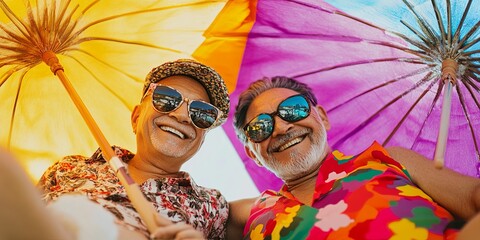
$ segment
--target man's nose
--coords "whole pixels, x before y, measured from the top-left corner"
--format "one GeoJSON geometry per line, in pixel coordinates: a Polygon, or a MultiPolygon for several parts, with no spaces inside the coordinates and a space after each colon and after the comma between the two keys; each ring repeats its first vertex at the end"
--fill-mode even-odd
{"type": "Polygon", "coordinates": [[[180,106],[176,109],[168,114],[170,116],[174,118],[179,122],[184,124],[188,124],[191,123],[188,110],[188,99],[186,99],[186,100],[182,102],[180,106]]]}
{"type": "Polygon", "coordinates": [[[293,124],[280,118],[279,116],[275,116],[275,124],[274,129],[272,135],[272,137],[275,137],[279,135],[283,135],[287,133],[293,126],[293,124]]]}

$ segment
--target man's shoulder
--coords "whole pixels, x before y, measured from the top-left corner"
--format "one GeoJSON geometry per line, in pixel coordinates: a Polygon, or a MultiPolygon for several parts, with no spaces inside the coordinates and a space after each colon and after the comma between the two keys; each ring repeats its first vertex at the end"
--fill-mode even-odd
{"type": "Polygon", "coordinates": [[[212,196],[214,199],[218,199],[219,201],[226,202],[226,198],[225,197],[221,192],[220,190],[213,188],[197,185],[194,186],[195,190],[200,195],[205,197],[208,196],[207,199],[212,199],[212,196]]]}
{"type": "Polygon", "coordinates": [[[90,161],[91,159],[92,158],[87,156],[81,155],[69,155],[65,156],[60,160],[57,162],[62,163],[75,162],[79,162],[90,161]]]}
{"type": "Polygon", "coordinates": [[[53,177],[54,175],[63,174],[73,175],[82,172],[86,171],[88,169],[96,169],[109,164],[104,159],[101,154],[101,149],[97,149],[91,156],[87,156],[78,154],[70,155],[65,156],[58,161],[52,164],[44,173],[42,177],[43,178],[48,176],[53,177]]]}
{"type": "MultiPolygon", "coordinates": [[[[101,164],[109,162],[104,158],[104,157],[101,149],[99,147],[91,156],[79,155],[78,154],[74,155],[68,155],[64,157],[59,161],[57,162],[62,163],[90,163],[88,164],[96,163],[101,164]]],[[[132,152],[124,148],[117,146],[112,146],[112,148],[117,156],[125,162],[128,162],[134,155],[132,152]]]]}
{"type": "Polygon", "coordinates": [[[78,155],[67,155],[54,164],[58,167],[69,165],[73,167],[74,166],[79,166],[88,165],[92,166],[97,165],[101,165],[106,163],[106,161],[102,159],[93,158],[92,156],[78,155]]]}

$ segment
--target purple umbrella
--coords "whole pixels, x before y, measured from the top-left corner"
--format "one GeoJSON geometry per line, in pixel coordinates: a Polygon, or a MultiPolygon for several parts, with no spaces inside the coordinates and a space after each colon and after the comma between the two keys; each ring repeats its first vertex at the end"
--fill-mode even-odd
{"type": "MultiPolygon", "coordinates": [[[[330,146],[349,154],[357,154],[376,140],[386,146],[396,145],[412,149],[433,159],[439,132],[445,85],[451,94],[451,104],[450,125],[447,130],[448,136],[445,155],[445,166],[467,175],[476,176],[479,159],[480,126],[479,81],[479,39],[480,1],[456,1],[453,5],[448,1],[440,3],[433,1],[375,1],[329,1],[325,2],[302,0],[290,1],[249,1],[249,14],[244,15],[243,25],[254,24],[248,33],[241,27],[229,29],[241,29],[235,37],[248,35],[238,76],[231,98],[234,108],[238,100],[238,95],[253,81],[266,76],[287,75],[309,84],[315,91],[320,103],[327,111],[332,128],[328,133],[330,146]],[[442,79],[442,64],[446,58],[453,63],[449,77],[457,77],[456,85],[442,79]]],[[[243,145],[236,139],[231,120],[224,127],[260,191],[269,188],[278,189],[282,183],[274,175],[259,167],[244,154],[243,145]]],[[[212,63],[224,76],[236,71],[235,64],[216,63],[212,59],[212,63]]],[[[225,44],[224,34],[213,26],[207,43],[212,45],[216,40],[225,44]]],[[[225,8],[223,14],[228,17],[228,11],[234,8],[225,8]]]]}

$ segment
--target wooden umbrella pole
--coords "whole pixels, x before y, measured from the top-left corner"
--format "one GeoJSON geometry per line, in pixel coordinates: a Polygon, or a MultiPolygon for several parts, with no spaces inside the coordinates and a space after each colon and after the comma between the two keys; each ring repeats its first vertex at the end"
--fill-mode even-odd
{"type": "Polygon", "coordinates": [[[442,63],[442,80],[444,83],[444,93],[440,123],[440,125],[435,152],[434,159],[434,163],[437,168],[443,168],[444,164],[444,158],[446,149],[446,145],[448,137],[448,130],[450,121],[451,101],[451,95],[453,86],[456,84],[456,77],[458,66],[458,64],[455,60],[447,58],[442,63]]]}
{"type": "MultiPolygon", "coordinates": [[[[155,219],[158,214],[151,203],[147,201],[139,187],[128,174],[125,164],[116,156],[113,150],[86,107],[65,74],[64,70],[54,52],[48,51],[42,55],[43,60],[50,68],[53,73],[59,78],[84,119],[106,158],[120,180],[121,184],[125,187],[127,194],[133,205],[145,223],[149,231],[152,232],[156,229],[157,224],[155,219]]],[[[157,216],[160,225],[167,225],[172,223],[169,220],[160,216],[157,216]]]]}

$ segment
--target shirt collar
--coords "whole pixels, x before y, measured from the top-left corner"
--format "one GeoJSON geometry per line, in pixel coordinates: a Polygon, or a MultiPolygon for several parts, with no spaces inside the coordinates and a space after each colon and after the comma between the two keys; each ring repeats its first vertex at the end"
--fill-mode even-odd
{"type": "MultiPolygon", "coordinates": [[[[196,194],[196,195],[201,197],[200,187],[194,182],[189,173],[182,171],[180,171],[178,175],[180,177],[170,178],[164,178],[152,179],[154,178],[149,179],[142,184],[142,188],[149,193],[156,193],[156,187],[151,187],[163,183],[167,184],[171,187],[191,187],[196,194]]],[[[118,146],[112,146],[115,153],[124,163],[127,163],[136,155],[128,150],[118,146]]],[[[99,147],[95,152],[86,162],[107,162],[103,156],[102,152],[99,147]]]]}

